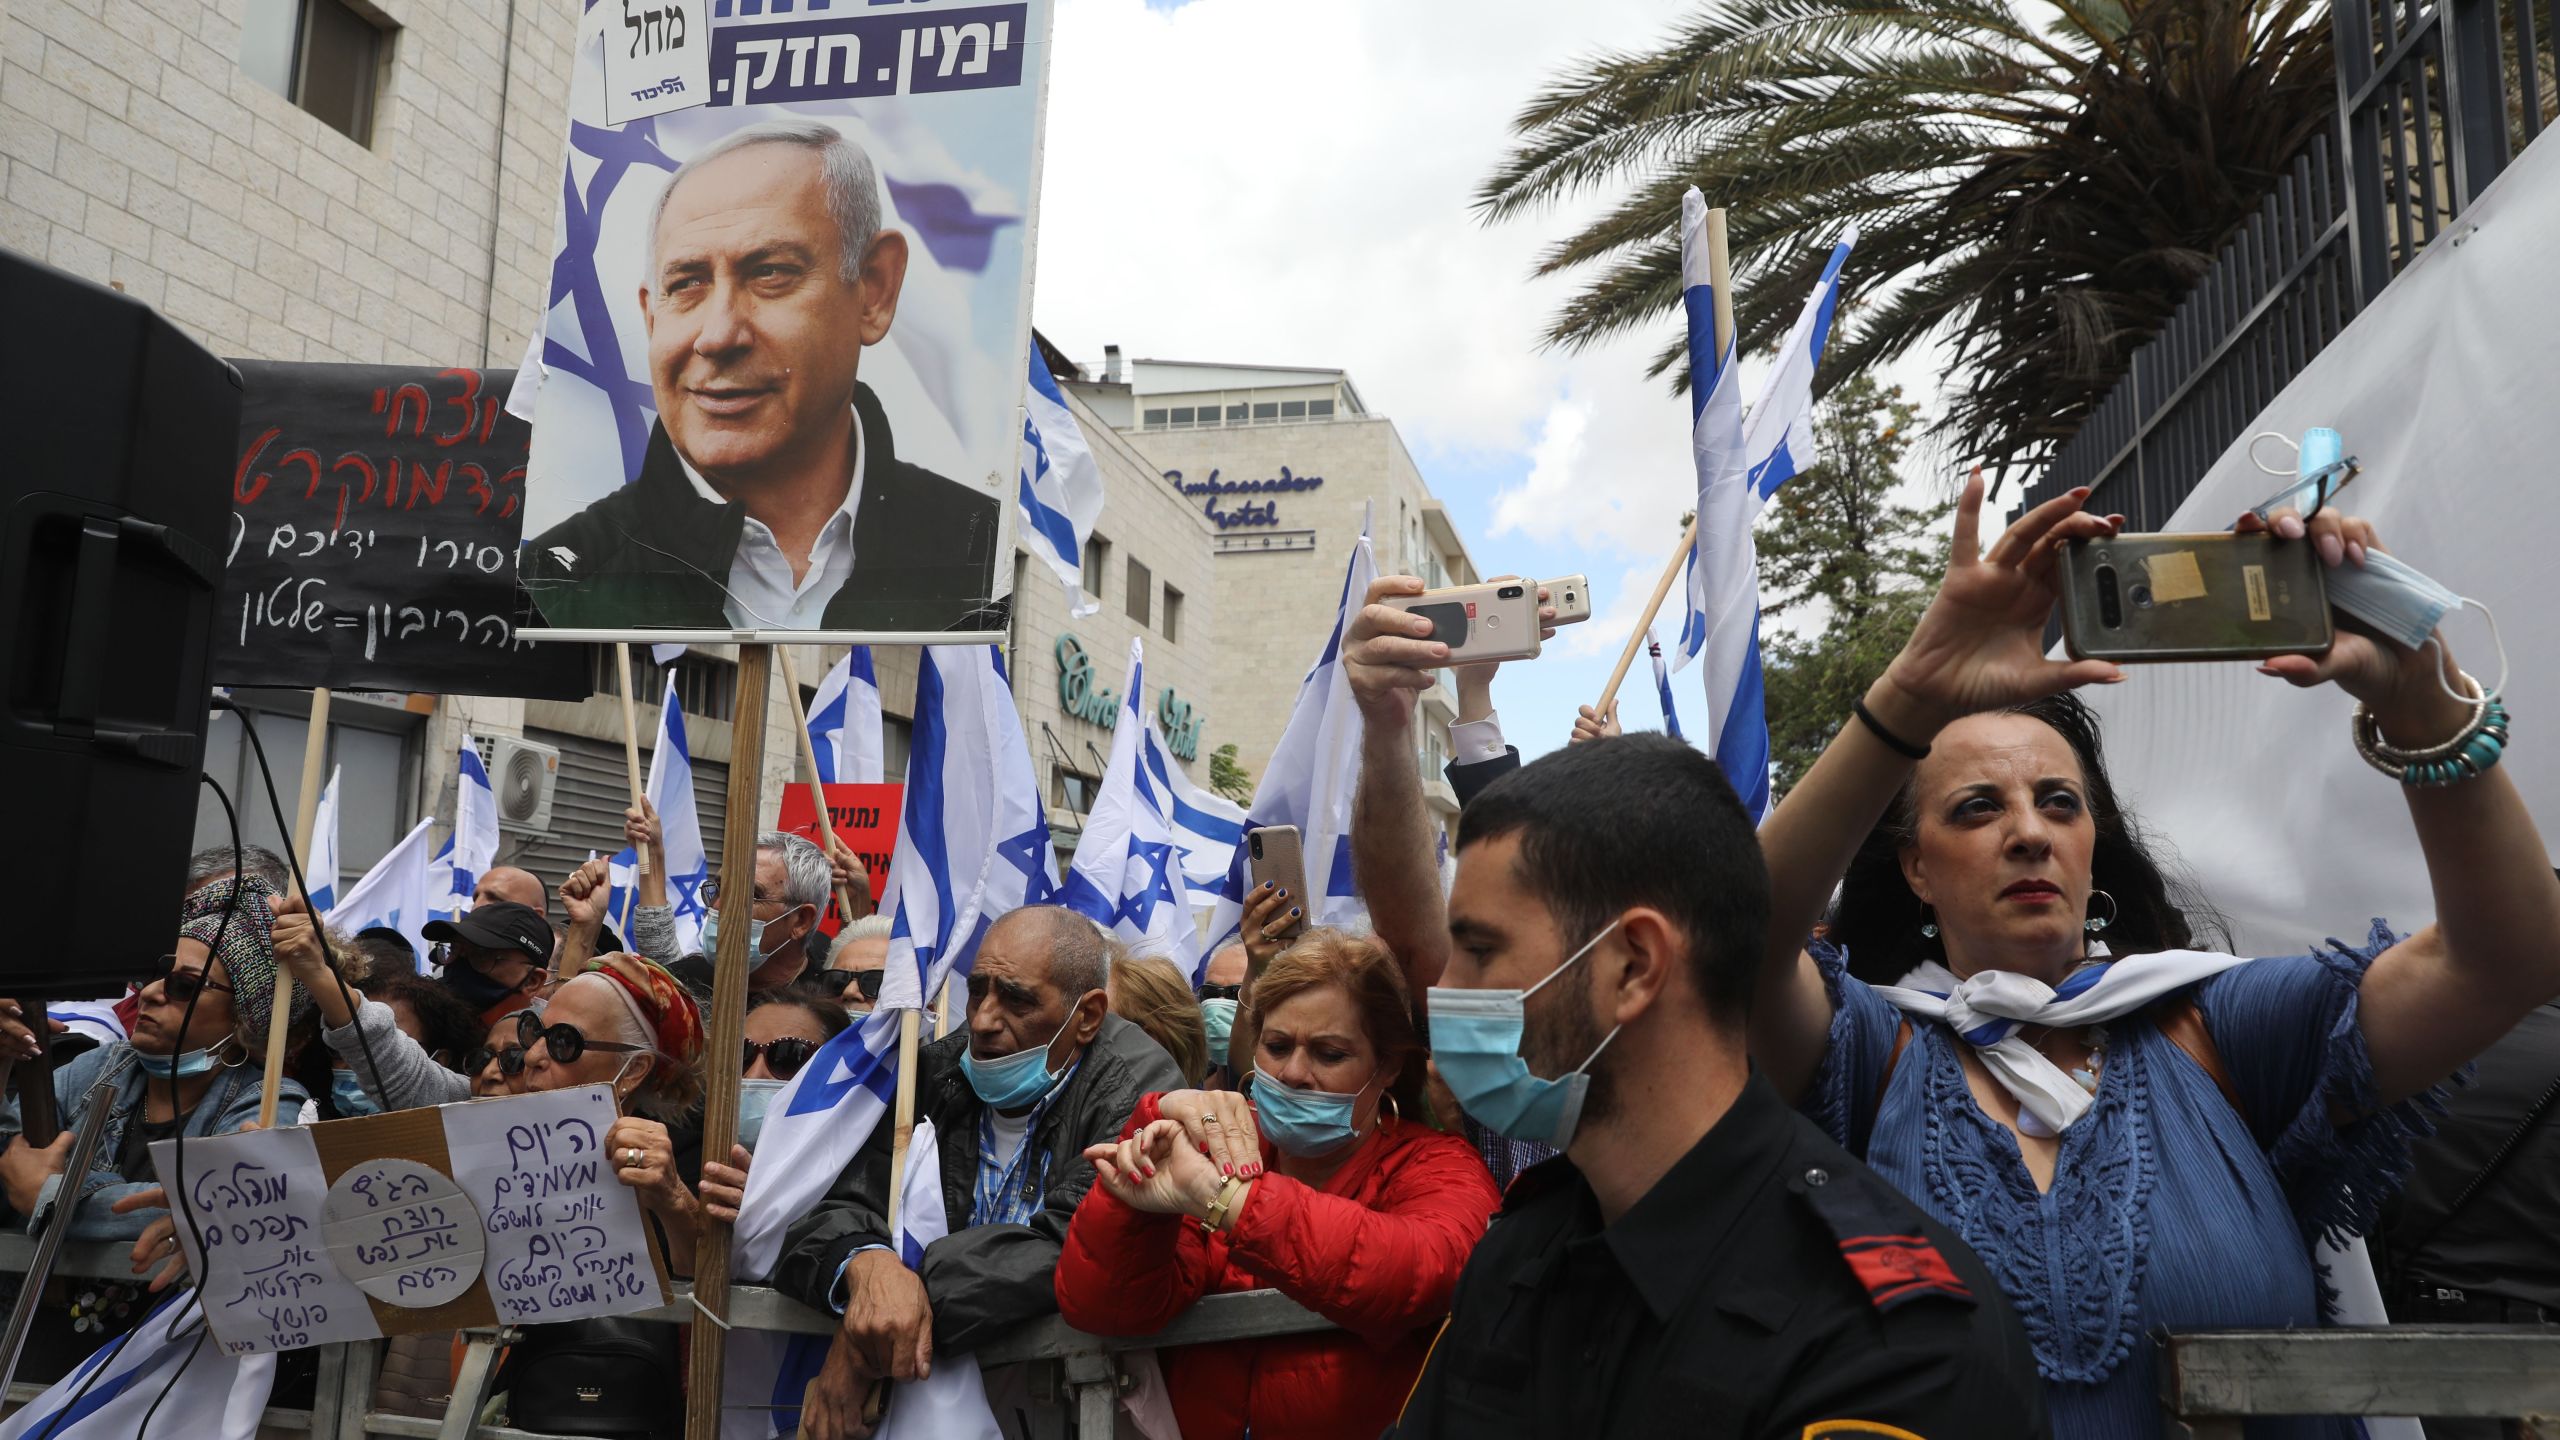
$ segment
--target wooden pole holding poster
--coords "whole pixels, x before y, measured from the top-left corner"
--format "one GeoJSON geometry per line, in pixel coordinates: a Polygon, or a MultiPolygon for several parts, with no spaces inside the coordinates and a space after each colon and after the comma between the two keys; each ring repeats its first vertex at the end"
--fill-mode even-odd
{"type": "MultiPolygon", "coordinates": [[[[326,758],[330,691],[325,687],[312,690],[292,850],[297,867],[307,865],[312,852],[312,836],[326,758]]],[[[273,1129],[276,1123],[279,1091],[289,1037],[294,981],[280,964],[274,978],[271,1015],[265,1049],[264,1080],[259,1116],[260,1129],[273,1129]]],[[[321,925],[326,917],[315,914],[310,917],[315,926],[321,925]]],[[[252,722],[243,714],[242,724],[252,722]]]]}
{"type": "MultiPolygon", "coordinates": [[[[1672,585],[1679,579],[1696,538],[1698,518],[1693,516],[1636,624],[1595,708],[1605,718],[1672,585]]],[[[1732,290],[1727,240],[1727,211],[1719,208],[1707,211],[1705,229],[1709,252],[1716,350],[1721,357],[1733,336],[1732,290]]],[[[1691,384],[1714,384],[1715,378],[1692,375],[1691,384]]]]}
{"type": "MultiPolygon", "coordinates": [[[[630,808],[640,810],[643,806],[644,789],[639,760],[636,730],[636,708],[628,643],[616,642],[615,646],[630,808]]],[[[647,846],[636,847],[634,874],[648,874],[650,864],[647,846]]]]}
{"type": "MultiPolygon", "coordinates": [[[[772,648],[764,644],[740,645],[718,904],[719,931],[706,1044],[702,1155],[726,1159],[736,1140],[740,1068],[726,1062],[742,1052],[752,913],[772,648]]],[[[720,1323],[691,1326],[686,1434],[689,1440],[719,1440],[730,1268],[731,1226],[706,1214],[701,1218],[693,1273],[693,1300],[720,1323]]]]}
{"type": "MultiPolygon", "coordinates": [[[[835,833],[825,793],[794,664],[788,645],[775,648],[782,669],[785,692],[789,698],[794,730],[798,738],[801,757],[808,769],[814,807],[818,819],[821,849],[831,860],[844,851],[844,844],[835,833]]],[[[868,894],[858,914],[849,885],[837,884],[834,889],[840,916],[847,924],[871,911],[868,894]]]]}

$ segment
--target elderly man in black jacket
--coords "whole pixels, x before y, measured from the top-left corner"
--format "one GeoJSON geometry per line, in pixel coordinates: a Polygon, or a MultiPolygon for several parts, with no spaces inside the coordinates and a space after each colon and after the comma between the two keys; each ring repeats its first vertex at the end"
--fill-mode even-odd
{"type": "Polygon", "coordinates": [[[1038,905],[1009,913],[986,932],[969,977],[967,1029],[922,1049],[918,1077],[918,1113],[934,1122],[950,1234],[925,1249],[919,1269],[910,1272],[889,1247],[890,1127],[879,1127],[821,1204],[790,1228],[775,1279],[785,1292],[844,1317],[824,1369],[809,1390],[800,1433],[809,1440],[858,1435],[864,1395],[875,1381],[925,1374],[937,1354],[965,1353],[1018,1324],[1057,1311],[1052,1279],[1066,1228],[1095,1175],[1082,1150],[1117,1137],[1143,1094],[1182,1088],[1184,1081],[1170,1056],[1136,1027],[1107,1012],[1105,938],[1090,922],[1066,909],[1038,905]]]}

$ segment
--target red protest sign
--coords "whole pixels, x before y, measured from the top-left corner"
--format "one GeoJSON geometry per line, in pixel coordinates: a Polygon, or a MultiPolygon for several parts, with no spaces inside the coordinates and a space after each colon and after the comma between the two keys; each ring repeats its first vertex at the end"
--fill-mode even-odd
{"type": "MultiPolygon", "coordinates": [[[[862,860],[868,871],[871,894],[875,905],[884,891],[902,808],[903,784],[832,784],[824,787],[831,826],[839,840],[862,860]]],[[[779,828],[825,846],[818,831],[817,808],[807,784],[786,785],[779,814],[779,828]]],[[[829,935],[835,934],[844,921],[831,901],[820,928],[829,935]]]]}

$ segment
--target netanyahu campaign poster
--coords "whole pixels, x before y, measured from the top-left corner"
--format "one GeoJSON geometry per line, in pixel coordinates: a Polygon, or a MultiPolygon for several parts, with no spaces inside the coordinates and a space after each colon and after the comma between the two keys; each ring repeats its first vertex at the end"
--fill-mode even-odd
{"type": "Polygon", "coordinates": [[[753,631],[757,637],[935,632],[980,637],[1001,627],[1016,473],[1050,2],[695,0],[700,24],[623,25],[627,0],[589,0],[573,76],[568,148],[525,496],[525,581],[548,629],[753,631]]]}

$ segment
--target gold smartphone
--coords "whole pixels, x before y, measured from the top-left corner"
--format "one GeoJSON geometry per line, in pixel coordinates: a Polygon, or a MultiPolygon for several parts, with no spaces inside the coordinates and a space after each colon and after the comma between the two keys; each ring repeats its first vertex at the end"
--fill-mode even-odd
{"type": "Polygon", "coordinates": [[[2075,659],[2095,658],[2128,663],[2257,659],[2289,654],[2324,654],[2334,640],[2323,567],[2313,544],[2268,535],[2216,532],[2131,534],[2070,542],[2060,554],[2061,607],[2066,650],[2075,659]]]}
{"type": "Polygon", "coordinates": [[[1541,625],[1533,581],[1507,580],[1427,591],[1419,596],[1395,596],[1383,602],[1433,621],[1434,632],[1428,637],[1449,647],[1448,666],[1533,658],[1541,653],[1541,625]]]}

